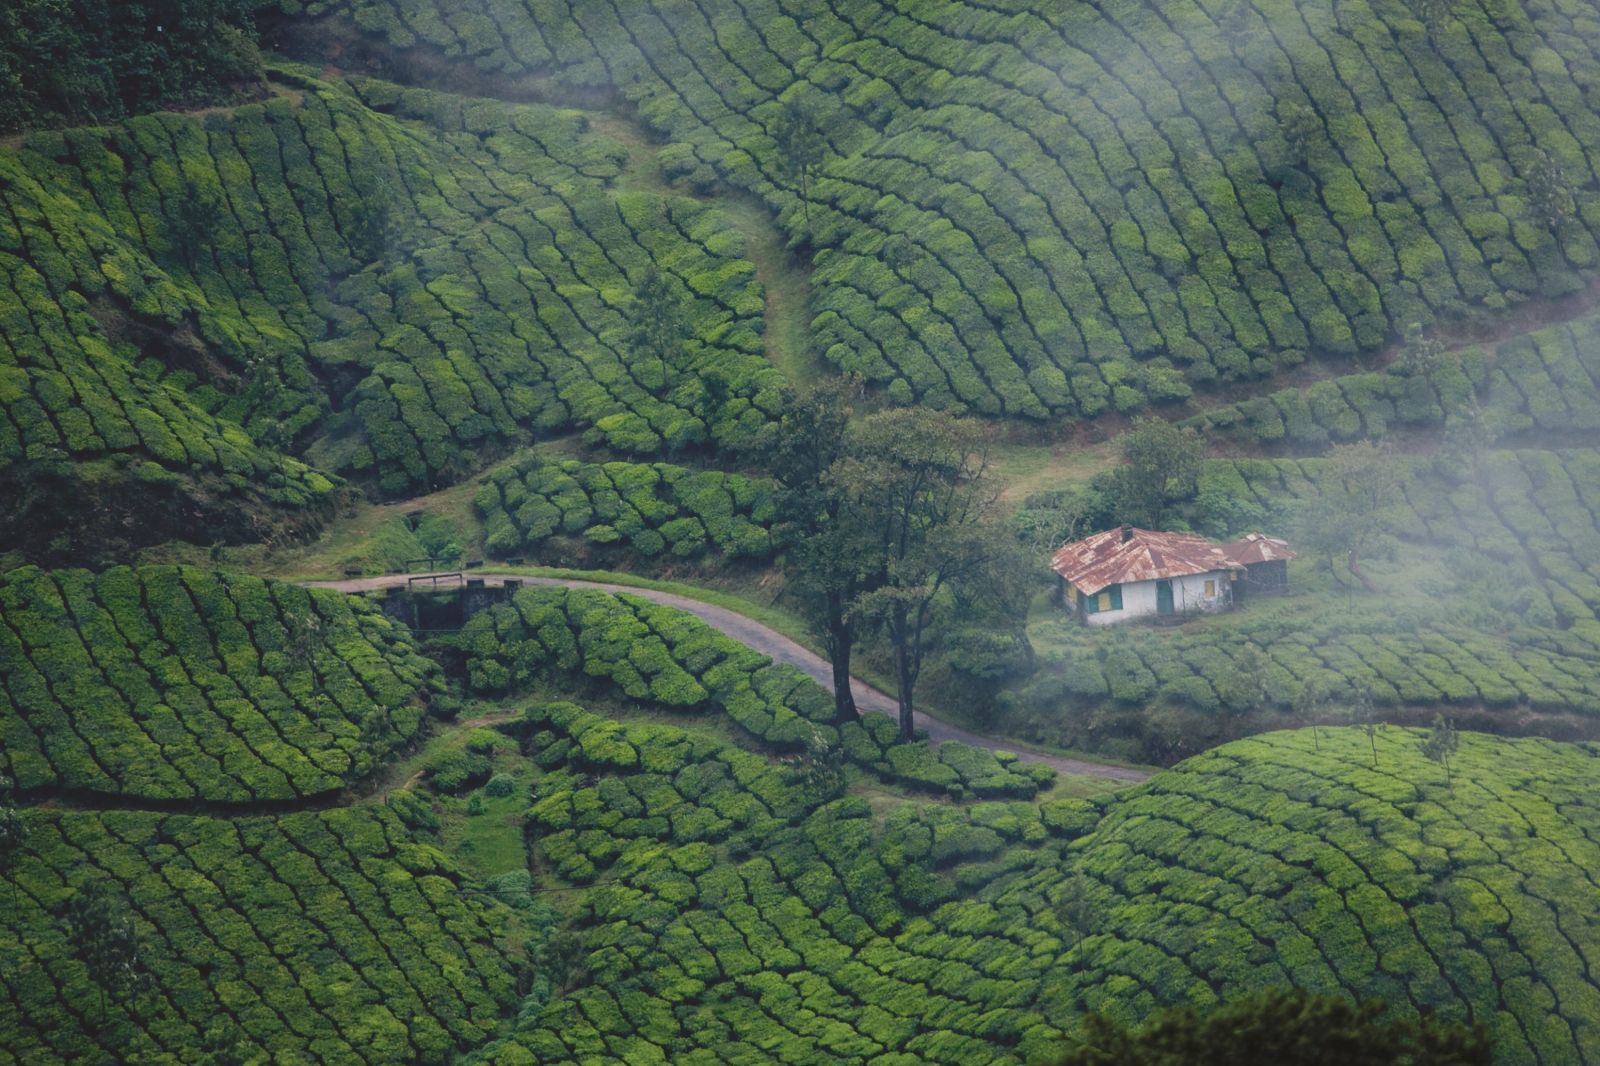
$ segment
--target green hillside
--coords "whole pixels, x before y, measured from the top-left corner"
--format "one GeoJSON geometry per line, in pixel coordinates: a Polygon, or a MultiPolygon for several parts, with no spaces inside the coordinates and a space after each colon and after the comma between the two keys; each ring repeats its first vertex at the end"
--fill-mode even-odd
{"type": "Polygon", "coordinates": [[[375,806],[319,813],[229,820],[128,811],[30,811],[26,849],[7,878],[16,896],[0,936],[10,962],[0,980],[7,997],[0,1061],[11,1063],[137,1061],[259,1061],[279,1057],[335,1063],[444,1062],[492,1034],[514,993],[514,976],[499,948],[511,911],[491,898],[461,893],[462,874],[441,852],[418,839],[396,811],[375,806]],[[53,910],[93,882],[121,896],[139,937],[144,988],[110,998],[102,1014],[97,990],[53,910]]]}
{"type": "Polygon", "coordinates": [[[563,87],[621,92],[672,143],[672,169],[697,184],[720,180],[760,193],[814,258],[814,341],[838,367],[859,371],[898,398],[1036,418],[1130,410],[1327,357],[1373,352],[1406,329],[1572,292],[1596,263],[1597,62],[1590,13],[1547,2],[1434,4],[1426,23],[1402,0],[1305,8],[1286,3],[1068,4],[689,2],[535,5],[287,1],[284,12],[327,13],[330,25],[490,76],[543,75],[563,87]],[[780,107],[799,99],[822,119],[827,151],[812,183],[783,166],[773,138],[780,107]]]}
{"type": "MultiPolygon", "coordinates": [[[[1586,972],[1596,944],[1593,748],[1466,736],[1453,767],[1454,785],[1419,753],[1417,731],[1389,729],[1376,736],[1377,766],[1360,730],[1281,733],[1225,746],[1106,802],[1103,815],[1083,801],[950,807],[903,803],[884,818],[857,797],[808,807],[757,759],[662,727],[621,727],[564,703],[530,711],[534,759],[548,771],[536,788],[534,850],[541,875],[593,886],[576,911],[586,951],[565,991],[536,1012],[524,1011],[512,1039],[540,1062],[882,1061],[971,1063],[1032,1061],[1053,1046],[1086,1007],[1135,1020],[1158,1004],[1211,1001],[1278,984],[1386,999],[1404,1009],[1482,1020],[1492,1028],[1502,1062],[1585,1062],[1600,1054],[1596,987],[1586,972]]],[[[492,1044],[483,1061],[526,1062],[512,1047],[492,1044]]]]}
{"type": "Polygon", "coordinates": [[[438,666],[421,656],[409,632],[356,599],[253,578],[177,567],[118,568],[103,571],[18,569],[0,576],[0,772],[22,790],[47,798],[63,794],[235,802],[289,800],[331,793],[368,774],[419,731],[430,690],[439,687],[438,666]]]}
{"type": "Polygon", "coordinates": [[[778,374],[761,357],[761,295],[735,229],[716,210],[690,198],[608,190],[627,153],[572,112],[446,97],[369,82],[333,86],[281,71],[278,97],[204,119],[157,115],[106,128],[37,135],[0,154],[0,195],[9,209],[0,244],[10,283],[0,450],[7,483],[25,505],[7,512],[0,545],[59,554],[105,547],[74,527],[81,516],[108,527],[99,540],[259,539],[273,510],[314,511],[332,483],[280,450],[391,493],[457,479],[533,432],[588,427],[600,442],[645,455],[706,440],[737,445],[757,429],[775,403],[778,374]],[[658,267],[693,328],[678,364],[633,365],[624,348],[630,292],[658,267]],[[168,492],[184,519],[125,529],[144,492],[168,492]]]}
{"type": "Polygon", "coordinates": [[[1600,1066],[1600,13],[1559,0],[1121,0],[21,0],[0,9],[0,1064],[1035,1065],[1193,1007],[1192,1031],[1273,1005],[1312,1017],[1427,1019],[1457,1052],[1487,1037],[1496,1066],[1600,1066]],[[1242,581],[1192,614],[1101,627],[1068,610],[1049,558],[1065,543],[1126,525],[1226,540],[1257,531],[1290,543],[1285,589],[1242,581]]]}

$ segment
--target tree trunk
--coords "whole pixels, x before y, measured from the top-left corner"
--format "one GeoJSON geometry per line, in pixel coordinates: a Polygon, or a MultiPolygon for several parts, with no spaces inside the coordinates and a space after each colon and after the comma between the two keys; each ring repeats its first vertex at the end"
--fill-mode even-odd
{"type": "Polygon", "coordinates": [[[904,616],[904,609],[897,607],[890,626],[891,638],[894,644],[900,736],[901,742],[912,742],[914,732],[912,694],[914,683],[911,660],[911,651],[905,630],[907,622],[904,616]]]}
{"type": "Polygon", "coordinates": [[[851,689],[850,663],[853,647],[853,636],[847,624],[840,620],[835,620],[830,625],[830,646],[832,673],[836,709],[835,724],[841,725],[855,720],[860,716],[851,689]]]}
{"type": "Polygon", "coordinates": [[[1375,593],[1379,590],[1362,571],[1359,566],[1356,550],[1350,550],[1347,559],[1347,569],[1362,585],[1368,592],[1375,593]]]}

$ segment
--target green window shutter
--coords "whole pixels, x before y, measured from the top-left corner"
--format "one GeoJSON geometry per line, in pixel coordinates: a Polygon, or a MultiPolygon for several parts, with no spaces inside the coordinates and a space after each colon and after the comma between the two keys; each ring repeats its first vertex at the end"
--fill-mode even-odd
{"type": "Polygon", "coordinates": [[[1078,602],[1079,607],[1086,613],[1095,613],[1096,609],[1096,602],[1095,598],[1086,596],[1080,589],[1077,594],[1078,602]]]}
{"type": "Polygon", "coordinates": [[[1110,591],[1110,605],[1112,610],[1119,610],[1123,608],[1122,592],[1120,584],[1111,586],[1110,591]]]}

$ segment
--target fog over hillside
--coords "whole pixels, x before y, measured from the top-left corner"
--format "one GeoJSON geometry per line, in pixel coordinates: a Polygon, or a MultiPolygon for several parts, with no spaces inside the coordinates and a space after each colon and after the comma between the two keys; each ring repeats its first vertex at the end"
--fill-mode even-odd
{"type": "Polygon", "coordinates": [[[1600,19],[1589,5],[1537,0],[1132,0],[1106,5],[1015,0],[20,0],[0,12],[0,936],[0,1062],[1151,1064],[1600,1064],[1600,824],[1592,796],[1600,734],[1600,19]]]}

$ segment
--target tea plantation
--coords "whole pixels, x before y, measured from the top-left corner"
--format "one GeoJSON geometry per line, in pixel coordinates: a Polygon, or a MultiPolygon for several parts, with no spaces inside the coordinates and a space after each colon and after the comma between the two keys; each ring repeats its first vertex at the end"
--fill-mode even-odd
{"type": "Polygon", "coordinates": [[[900,399],[1027,417],[1124,411],[1186,398],[1196,386],[1260,376],[1310,360],[1374,350],[1412,325],[1571,292],[1597,263],[1595,173],[1600,131],[1592,12],[1555,3],[1415,5],[1395,0],[1307,8],[1274,0],[1079,5],[688,0],[607,4],[277,0],[285,13],[326,16],[325,26],[507,80],[533,72],[575,89],[622,93],[667,141],[670,169],[697,185],[723,181],[761,194],[813,257],[815,342],[837,366],[862,373],[900,399]],[[813,167],[795,166],[778,140],[789,105],[811,113],[823,146],[813,167]]]}
{"type": "Polygon", "coordinates": [[[280,93],[268,101],[200,119],[163,113],[105,128],[38,134],[0,153],[0,263],[5,270],[0,456],[24,506],[7,515],[0,547],[47,548],[38,516],[67,550],[86,500],[107,498],[114,516],[141,509],[140,493],[175,493],[182,522],[162,517],[123,539],[259,535],[250,507],[302,512],[327,498],[334,484],[282,450],[393,492],[461,477],[529,432],[587,427],[599,442],[646,454],[706,441],[735,446],[756,432],[776,403],[777,372],[761,357],[761,293],[740,253],[742,238],[715,209],[692,199],[610,189],[625,152],[571,112],[450,97],[368,81],[318,82],[287,69],[276,71],[280,93]],[[633,288],[658,266],[690,332],[673,363],[634,361],[624,343],[633,288]]]}
{"type": "Polygon", "coordinates": [[[511,1040],[485,1052],[486,1062],[1021,1062],[1046,1054],[1085,1007],[1136,1019],[1157,1004],[1215,999],[1278,984],[1386,998],[1403,1008],[1483,1021],[1492,1029],[1504,1062],[1595,1061],[1597,990],[1586,970],[1595,948],[1593,748],[1464,736],[1451,784],[1419,751],[1416,731],[1387,729],[1373,743],[1355,729],[1277,734],[1225,746],[1107,802],[1103,814],[1084,801],[951,807],[904,803],[883,819],[857,797],[810,805],[758,758],[664,726],[622,727],[565,703],[530,710],[531,755],[544,769],[530,814],[536,859],[543,874],[590,886],[577,913],[584,944],[580,981],[536,1010],[524,1009],[511,1040]]]}
{"type": "Polygon", "coordinates": [[[1326,378],[1303,388],[1289,388],[1209,410],[1190,421],[1211,439],[1226,440],[1238,447],[1268,446],[1310,452],[1334,442],[1384,438],[1393,430],[1439,429],[1464,416],[1476,402],[1496,433],[1508,436],[1522,433],[1536,439],[1551,434],[1591,432],[1600,426],[1600,316],[1586,315],[1564,324],[1514,336],[1489,351],[1474,347],[1436,360],[1436,365],[1410,366],[1403,359],[1385,370],[1326,378]]]}
{"type": "Polygon", "coordinates": [[[0,577],[0,772],[26,793],[230,802],[285,800],[329,794],[368,774],[419,731],[429,691],[440,685],[437,665],[422,656],[409,632],[357,599],[254,578],[185,567],[115,568],[105,571],[17,569],[0,577]]]}
{"type": "MultiPolygon", "coordinates": [[[[8,964],[0,977],[8,1006],[0,1025],[0,1062],[193,1061],[206,1055],[248,1062],[279,1058],[337,1063],[442,1063],[493,1033],[515,992],[513,974],[500,945],[511,911],[491,899],[462,892],[462,875],[438,849],[416,838],[402,815],[380,805],[315,813],[226,819],[129,811],[34,810],[26,814],[26,845],[7,872],[10,918],[0,930],[8,964]],[[66,898],[95,882],[124,899],[140,944],[143,988],[108,999],[102,1014],[97,988],[54,912],[66,898]]],[[[396,809],[406,811],[405,794],[396,794],[396,809]]]]}
{"type": "Polygon", "coordinates": [[[19,0],[0,16],[0,1064],[879,1065],[1050,1063],[1100,1030],[1291,988],[1487,1033],[1497,1066],[1600,1066],[1600,13],[1560,0],[1062,0],[19,0]],[[1290,540],[1289,586],[1167,625],[1090,626],[1063,609],[1047,559],[1062,543],[1126,523],[1228,539],[1256,530],[1290,540]],[[914,723],[837,711],[826,658],[864,678],[897,677],[914,723]],[[572,570],[648,573],[706,619],[572,570]]]}
{"type": "Polygon", "coordinates": [[[485,548],[498,556],[532,552],[544,564],[569,561],[551,551],[550,540],[557,536],[580,537],[597,551],[611,544],[646,559],[666,553],[682,559],[714,552],[726,558],[770,556],[775,547],[770,527],[774,515],[773,484],[767,479],[662,464],[534,460],[495,472],[475,498],[475,506],[485,522],[485,548]]]}
{"type": "MultiPolygon", "coordinates": [[[[1442,704],[1482,729],[1576,737],[1594,736],[1600,701],[1595,649],[1600,640],[1600,454],[1584,450],[1493,450],[1472,457],[1394,456],[1404,491],[1383,520],[1397,553],[1377,593],[1352,596],[1324,559],[1309,557],[1295,564],[1295,587],[1283,601],[1259,600],[1234,613],[1168,632],[1134,628],[1108,634],[1082,628],[1053,608],[1031,628],[1041,653],[1038,672],[1006,698],[1008,727],[1045,742],[1116,748],[1128,738],[1141,756],[1163,762],[1194,751],[1162,738],[1179,721],[1213,741],[1291,722],[1359,713],[1424,721],[1442,704]]],[[[1329,467],[1323,459],[1211,459],[1202,466],[1199,497],[1239,531],[1260,526],[1294,529],[1298,506],[1316,495],[1329,467]]]]}
{"type": "MultiPolygon", "coordinates": [[[[466,654],[469,688],[479,695],[494,696],[523,689],[538,681],[567,682],[582,676],[605,679],[624,696],[683,713],[712,709],[754,737],[780,750],[801,750],[819,740],[840,745],[846,757],[886,779],[949,796],[1030,797],[1054,780],[1054,770],[1040,763],[1018,763],[1014,755],[1002,762],[993,752],[959,743],[899,743],[895,721],[875,712],[835,727],[833,696],[796,667],[774,661],[715,630],[688,613],[626,594],[556,588],[528,588],[517,591],[512,601],[472,618],[463,629],[458,643],[466,654]]],[[[600,744],[601,729],[591,739],[600,744]]]]}

